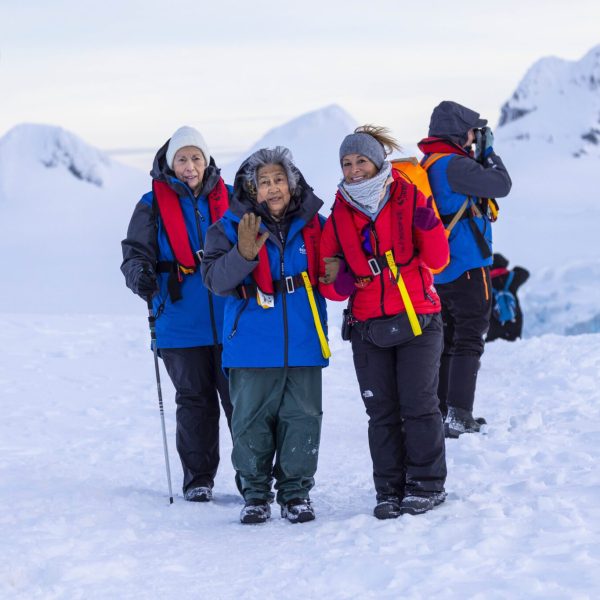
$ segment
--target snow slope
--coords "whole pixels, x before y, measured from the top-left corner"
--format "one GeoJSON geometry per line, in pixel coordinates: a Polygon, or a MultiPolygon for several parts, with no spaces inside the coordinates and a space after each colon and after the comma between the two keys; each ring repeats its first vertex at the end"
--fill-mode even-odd
{"type": "MultiPolygon", "coordinates": [[[[324,373],[324,417],[320,464],[313,496],[318,516],[314,523],[293,526],[275,516],[266,526],[244,527],[237,522],[241,506],[229,458],[231,444],[224,426],[222,463],[211,505],[185,503],[178,491],[175,505],[168,506],[154,374],[143,303],[126,289],[119,271],[120,247],[133,206],[148,187],[148,175],[115,163],[68,132],[52,126],[20,125],[0,140],[0,254],[4,269],[0,309],[0,396],[4,417],[0,425],[0,599],[109,598],[380,598],[595,598],[600,595],[600,412],[600,247],[596,237],[600,216],[598,159],[587,146],[569,145],[588,127],[588,98],[571,82],[560,89],[572,99],[582,119],[560,145],[540,138],[534,115],[551,115],[554,81],[566,81],[563,68],[550,67],[510,107],[537,109],[504,125],[497,131],[497,146],[515,182],[495,227],[496,250],[533,271],[521,294],[527,339],[511,344],[499,340],[487,347],[478,386],[477,411],[490,422],[486,433],[447,441],[449,500],[430,514],[378,523],[371,515],[374,499],[364,410],[355,379],[350,347],[339,339],[340,305],[330,305],[332,364],[324,373]],[[525,126],[526,139],[513,128],[525,126]]],[[[337,152],[341,138],[356,125],[342,110],[331,106],[270,133],[255,146],[288,144],[309,182],[330,202],[339,176],[337,152]]],[[[174,393],[163,369],[163,386],[174,489],[179,491],[181,474],[174,445],[174,393]]]]}
{"type": "Polygon", "coordinates": [[[287,146],[292,152],[294,161],[316,193],[325,203],[323,214],[327,212],[333,201],[341,175],[339,159],[339,146],[344,137],[353,131],[358,125],[350,115],[337,105],[331,105],[324,108],[307,113],[269,131],[246,152],[230,163],[223,166],[222,174],[226,181],[233,183],[235,174],[242,161],[256,150],[267,147],[272,148],[278,145],[287,146]]]}
{"type": "Polygon", "coordinates": [[[143,318],[83,316],[0,315],[0,341],[10,350],[0,364],[4,418],[0,423],[0,505],[0,597],[17,600],[136,598],[290,599],[481,598],[593,599],[600,593],[600,397],[598,386],[600,335],[544,336],[515,343],[495,342],[485,352],[476,409],[491,422],[486,435],[468,435],[448,442],[448,501],[427,515],[379,523],[372,515],[374,496],[367,440],[367,420],[354,376],[350,346],[339,339],[339,328],[332,327],[332,365],[324,371],[324,415],[320,465],[312,495],[318,516],[316,522],[293,526],[277,516],[264,526],[242,526],[237,519],[242,505],[234,485],[228,433],[222,437],[222,463],[216,482],[214,502],[208,505],[185,503],[180,494],[181,473],[174,445],[174,406],[170,384],[164,383],[167,426],[176,502],[169,507],[152,360],[143,318]]]}
{"type": "Polygon", "coordinates": [[[0,296],[0,311],[21,311],[62,313],[131,312],[138,308],[129,291],[125,289],[119,267],[121,261],[120,240],[125,237],[129,218],[136,203],[149,187],[149,177],[141,171],[120,165],[74,135],[58,127],[24,124],[14,128],[0,139],[0,218],[3,226],[0,241],[0,253],[3,269],[3,292],[0,296]]]}
{"type": "Polygon", "coordinates": [[[580,61],[569,61],[554,57],[542,58],[531,67],[511,97],[502,107],[498,133],[500,138],[539,143],[552,148],[558,155],[567,156],[600,155],[600,45],[591,49],[580,61]]]}
{"type": "Polygon", "coordinates": [[[522,300],[525,316],[525,336],[551,332],[573,334],[600,330],[600,244],[597,239],[600,220],[600,144],[600,126],[600,46],[596,46],[576,63],[552,57],[542,59],[531,67],[509,100],[502,108],[499,126],[495,133],[497,151],[503,158],[514,183],[509,198],[500,199],[500,217],[494,227],[494,248],[510,259],[512,265],[521,264],[532,272],[531,280],[522,288],[522,300]]]}

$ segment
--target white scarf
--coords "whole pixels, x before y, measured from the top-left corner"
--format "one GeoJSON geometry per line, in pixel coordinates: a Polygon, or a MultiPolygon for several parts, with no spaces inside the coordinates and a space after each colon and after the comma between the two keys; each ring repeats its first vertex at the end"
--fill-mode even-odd
{"type": "Polygon", "coordinates": [[[384,161],[381,170],[373,177],[357,183],[348,183],[343,179],[338,186],[342,194],[347,201],[361,210],[373,214],[377,213],[380,204],[385,197],[388,180],[391,176],[391,171],[392,167],[389,161],[384,161]]]}

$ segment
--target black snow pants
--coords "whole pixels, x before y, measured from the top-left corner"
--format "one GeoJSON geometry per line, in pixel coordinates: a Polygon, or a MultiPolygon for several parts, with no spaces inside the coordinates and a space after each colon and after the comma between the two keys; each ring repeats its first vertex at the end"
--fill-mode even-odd
{"type": "Polygon", "coordinates": [[[444,348],[442,354],[438,392],[441,413],[446,416],[448,405],[469,411],[473,410],[476,382],[481,356],[484,350],[484,338],[488,330],[492,306],[489,268],[482,267],[467,271],[454,281],[444,284],[436,284],[436,289],[442,303],[442,316],[444,327],[444,348]]]}
{"type": "Polygon", "coordinates": [[[221,346],[198,346],[200,347],[160,349],[160,354],[170,378],[176,390],[176,423],[176,443],[183,470],[183,492],[193,488],[202,486],[212,488],[219,463],[219,424],[220,412],[217,391],[231,430],[232,406],[230,400],[228,383],[221,369],[221,346]]]}
{"type": "Polygon", "coordinates": [[[442,347],[442,325],[440,316],[436,314],[422,334],[406,343],[388,348],[380,348],[362,337],[360,328],[354,327],[352,331],[352,344],[354,363],[361,393],[369,419],[368,432],[370,452],[373,464],[373,477],[378,500],[391,496],[402,497],[406,494],[425,495],[434,492],[443,491],[446,477],[445,446],[443,426],[437,394],[439,364],[442,347]]]}

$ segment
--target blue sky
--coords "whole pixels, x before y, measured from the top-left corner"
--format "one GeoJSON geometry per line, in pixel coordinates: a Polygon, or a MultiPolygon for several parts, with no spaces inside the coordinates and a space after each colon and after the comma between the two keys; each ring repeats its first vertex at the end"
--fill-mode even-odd
{"type": "Polygon", "coordinates": [[[168,9],[166,2],[132,0],[97,2],[0,1],[0,135],[21,121],[60,125],[100,148],[157,147],[180,125],[187,124],[200,128],[212,148],[244,149],[269,129],[299,114],[337,102],[359,121],[389,125],[403,143],[411,143],[426,133],[430,111],[441,99],[454,99],[475,108],[495,124],[501,107],[535,59],[550,55],[576,60],[600,42],[600,3],[593,1],[507,1],[498,3],[437,1],[419,2],[368,0],[275,2],[271,0],[207,2],[179,0],[168,9]]]}

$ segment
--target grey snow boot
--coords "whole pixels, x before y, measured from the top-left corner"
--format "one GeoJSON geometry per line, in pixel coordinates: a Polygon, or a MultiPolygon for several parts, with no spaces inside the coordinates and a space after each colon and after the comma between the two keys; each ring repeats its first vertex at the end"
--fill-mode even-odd
{"type": "Polygon", "coordinates": [[[375,517],[380,520],[396,518],[401,515],[401,501],[399,497],[395,496],[384,497],[378,498],[378,502],[373,511],[375,517]]]}
{"type": "Polygon", "coordinates": [[[240,514],[240,520],[242,524],[259,524],[264,523],[271,517],[271,510],[268,500],[254,499],[246,502],[240,514]]]}
{"type": "Polygon", "coordinates": [[[432,509],[446,500],[446,493],[442,491],[429,494],[422,496],[409,494],[403,498],[400,504],[400,514],[406,514],[415,515],[422,514],[432,509]]]}
{"type": "Polygon", "coordinates": [[[208,502],[212,500],[212,492],[211,488],[203,486],[191,488],[184,493],[184,498],[186,501],[197,502],[208,502]]]}
{"type": "Polygon", "coordinates": [[[291,500],[281,507],[281,517],[286,519],[292,523],[302,523],[314,520],[315,518],[315,513],[313,508],[309,499],[296,498],[291,500]]]}
{"type": "Polygon", "coordinates": [[[468,433],[476,433],[480,431],[481,425],[486,423],[484,418],[474,419],[471,411],[456,407],[450,406],[448,408],[448,413],[444,425],[445,437],[450,438],[458,438],[461,434],[468,433]]]}

